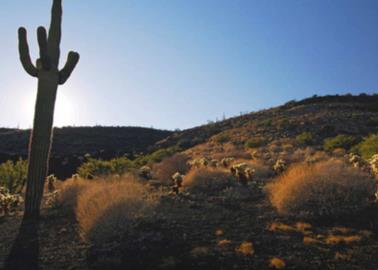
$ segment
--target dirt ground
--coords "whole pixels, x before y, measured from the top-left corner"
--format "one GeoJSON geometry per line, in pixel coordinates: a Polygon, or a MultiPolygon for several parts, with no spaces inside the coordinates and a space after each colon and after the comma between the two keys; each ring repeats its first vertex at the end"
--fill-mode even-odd
{"type": "MultiPolygon", "coordinates": [[[[346,217],[342,220],[307,221],[293,218],[283,218],[278,216],[261,190],[249,189],[241,191],[243,195],[226,200],[224,196],[206,194],[170,196],[163,196],[158,210],[150,219],[137,222],[122,239],[99,246],[91,246],[81,240],[77,223],[73,217],[58,210],[44,210],[42,218],[27,256],[18,259],[27,263],[30,269],[273,269],[345,269],[378,270],[378,215],[376,210],[368,209],[359,215],[346,217]]],[[[16,238],[21,224],[21,215],[0,218],[0,265],[3,269],[16,238]]]]}

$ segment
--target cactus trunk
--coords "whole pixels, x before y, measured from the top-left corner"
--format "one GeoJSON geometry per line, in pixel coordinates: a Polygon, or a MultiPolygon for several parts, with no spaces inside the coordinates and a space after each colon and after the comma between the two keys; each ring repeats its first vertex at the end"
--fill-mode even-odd
{"type": "Polygon", "coordinates": [[[72,72],[79,60],[79,54],[74,52],[70,52],[66,64],[62,70],[58,70],[60,51],[61,29],[62,5],[62,0],[53,0],[52,17],[48,37],[45,28],[39,27],[37,32],[40,51],[40,57],[37,61],[37,65],[34,67],[30,57],[25,28],[19,28],[19,50],[21,62],[26,72],[30,75],[38,78],[38,89],[35,110],[33,130],[30,138],[28,171],[26,195],[25,200],[25,210],[24,217],[29,218],[38,218],[40,213],[40,206],[42,200],[45,180],[48,173],[48,164],[53,132],[53,122],[55,102],[59,84],[64,84],[70,76],[72,72]]]}
{"type": "Polygon", "coordinates": [[[39,80],[33,128],[30,140],[30,145],[27,184],[28,184],[25,201],[25,216],[36,217],[39,215],[39,210],[43,193],[45,178],[48,173],[48,167],[49,157],[53,133],[52,131],[54,110],[57,90],[58,88],[58,79],[53,80],[48,76],[54,77],[48,74],[39,74],[39,80]]]}

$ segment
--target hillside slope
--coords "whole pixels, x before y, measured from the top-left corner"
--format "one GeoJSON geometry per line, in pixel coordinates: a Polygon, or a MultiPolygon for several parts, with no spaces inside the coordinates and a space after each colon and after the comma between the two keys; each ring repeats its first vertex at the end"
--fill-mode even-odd
{"type": "Polygon", "coordinates": [[[219,142],[229,142],[236,146],[242,146],[248,139],[255,138],[263,138],[266,142],[271,142],[275,140],[287,138],[294,138],[298,135],[307,132],[313,134],[315,146],[321,144],[325,138],[335,136],[339,134],[348,134],[358,136],[365,136],[371,133],[378,132],[378,95],[362,95],[356,96],[331,96],[319,97],[315,96],[301,101],[291,101],[281,106],[244,115],[228,119],[224,121],[214,123],[175,133],[166,138],[155,145],[156,148],[167,147],[175,145],[180,145],[183,149],[188,149],[197,145],[205,144],[209,146],[216,144],[221,145],[219,142]]]}

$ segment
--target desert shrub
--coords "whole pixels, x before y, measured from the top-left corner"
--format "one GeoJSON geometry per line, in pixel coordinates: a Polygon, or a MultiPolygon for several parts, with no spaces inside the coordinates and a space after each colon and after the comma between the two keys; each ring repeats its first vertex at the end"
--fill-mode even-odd
{"type": "Polygon", "coordinates": [[[378,154],[378,134],[373,134],[363,139],[363,141],[359,144],[356,146],[357,150],[363,158],[367,160],[371,158],[373,155],[378,154]]]}
{"type": "Polygon", "coordinates": [[[214,141],[219,144],[221,144],[229,142],[231,138],[230,137],[228,134],[222,133],[220,134],[219,134],[215,136],[214,137],[214,141]]]}
{"type": "Polygon", "coordinates": [[[314,138],[311,132],[304,132],[300,134],[295,138],[297,142],[301,145],[307,146],[308,145],[312,145],[314,142],[314,138]]]}
{"type": "Polygon", "coordinates": [[[284,160],[280,159],[278,159],[273,166],[273,169],[277,175],[282,173],[286,170],[287,166],[287,164],[284,160]]]}
{"type": "Polygon", "coordinates": [[[65,181],[64,181],[57,193],[55,200],[53,203],[53,206],[62,208],[70,212],[75,210],[77,203],[78,197],[81,192],[91,185],[95,183],[95,181],[89,181],[81,178],[75,177],[72,178],[65,181]]]}
{"type": "Polygon", "coordinates": [[[332,159],[314,164],[299,164],[292,167],[275,181],[267,186],[271,202],[277,209],[279,213],[286,215],[301,215],[313,217],[322,216],[339,216],[344,214],[348,214],[361,209],[368,205],[369,199],[373,196],[376,189],[376,182],[368,175],[356,168],[354,168],[339,160],[332,159]]]}
{"type": "Polygon", "coordinates": [[[76,216],[80,226],[83,237],[95,244],[100,244],[119,237],[130,228],[134,221],[147,216],[154,208],[158,201],[147,197],[147,188],[131,176],[127,176],[117,180],[97,181],[89,186],[79,194],[76,211],[76,216]]]}
{"type": "Polygon", "coordinates": [[[245,147],[250,148],[255,148],[263,146],[267,144],[267,142],[264,138],[260,137],[256,137],[248,139],[245,143],[245,147]]]}
{"type": "MultiPolygon", "coordinates": [[[[374,175],[378,177],[378,154],[374,154],[376,155],[373,155],[369,161],[369,163],[371,170],[372,171],[374,175]]],[[[378,200],[378,197],[377,198],[378,200]]]]}
{"type": "Polygon", "coordinates": [[[176,173],[177,172],[181,174],[185,174],[187,173],[189,169],[188,161],[189,157],[183,154],[175,154],[174,156],[166,158],[162,161],[158,163],[153,166],[154,176],[158,179],[163,183],[170,184],[172,183],[172,175],[176,173]]]}
{"type": "Polygon", "coordinates": [[[150,154],[142,156],[139,157],[134,160],[134,164],[138,165],[136,166],[141,166],[152,163],[161,162],[162,160],[175,154],[181,150],[180,147],[176,146],[175,146],[167,148],[161,149],[160,149],[150,154]]]}
{"type": "Polygon", "coordinates": [[[336,149],[338,148],[342,148],[346,150],[348,150],[354,145],[357,143],[358,143],[358,139],[356,137],[342,134],[339,135],[335,137],[324,139],[324,149],[329,152],[331,152],[336,149]]]}
{"type": "Polygon", "coordinates": [[[260,180],[269,178],[273,176],[274,174],[274,172],[271,167],[265,164],[261,161],[254,161],[249,163],[249,166],[255,171],[254,176],[256,180],[260,180]]]}
{"type": "Polygon", "coordinates": [[[115,159],[107,160],[102,160],[98,159],[90,158],[78,168],[78,174],[83,178],[93,178],[101,176],[105,176],[115,174],[121,175],[129,171],[134,165],[132,161],[125,157],[120,157],[115,159]]]}
{"type": "Polygon", "coordinates": [[[24,185],[26,181],[27,175],[27,161],[21,160],[21,159],[16,162],[10,161],[8,161],[0,165],[0,186],[1,186],[5,187],[8,191],[9,193],[13,194],[21,192],[24,185]]]}
{"type": "Polygon", "coordinates": [[[233,186],[237,183],[235,177],[228,172],[224,170],[219,169],[201,168],[193,168],[184,178],[183,185],[185,189],[191,192],[218,192],[228,187],[233,186]]]}
{"type": "Polygon", "coordinates": [[[139,167],[138,174],[141,178],[145,180],[149,180],[152,179],[152,169],[148,166],[145,165],[140,168],[139,167]]]}

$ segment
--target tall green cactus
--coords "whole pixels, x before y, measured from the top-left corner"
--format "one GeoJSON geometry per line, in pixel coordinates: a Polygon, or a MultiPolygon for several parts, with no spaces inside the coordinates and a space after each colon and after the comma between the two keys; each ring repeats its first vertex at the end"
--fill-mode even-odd
{"type": "Polygon", "coordinates": [[[38,77],[38,88],[34,119],[34,125],[30,139],[29,152],[29,158],[27,184],[25,203],[25,217],[39,218],[40,206],[43,194],[44,184],[48,171],[48,167],[49,157],[52,139],[52,131],[54,110],[56,97],[58,86],[64,84],[70,76],[79,60],[79,54],[75,52],[69,52],[67,61],[63,69],[58,70],[60,55],[61,27],[62,17],[62,0],[53,0],[52,17],[48,37],[45,27],[38,27],[37,34],[40,53],[40,57],[34,67],[30,56],[26,29],[22,27],[18,29],[20,60],[26,72],[33,77],[38,77]]]}

